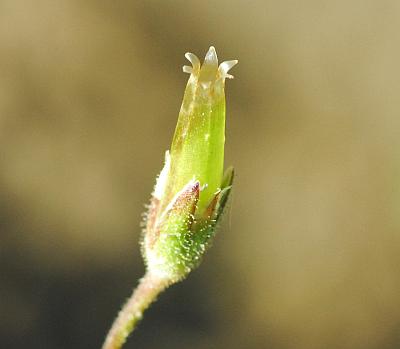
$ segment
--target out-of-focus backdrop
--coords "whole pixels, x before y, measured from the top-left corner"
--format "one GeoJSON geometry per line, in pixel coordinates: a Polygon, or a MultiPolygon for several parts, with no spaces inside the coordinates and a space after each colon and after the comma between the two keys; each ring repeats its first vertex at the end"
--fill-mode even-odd
{"type": "Polygon", "coordinates": [[[181,70],[187,50],[203,57],[209,46],[214,44],[221,60],[240,59],[232,73],[236,79],[227,82],[227,121],[226,164],[233,164],[238,172],[229,214],[203,264],[186,281],[169,289],[149,311],[125,348],[366,349],[394,349],[400,347],[400,97],[400,2],[371,0],[331,1],[147,1],[41,0],[37,1],[1,0],[0,7],[0,336],[1,348],[99,348],[112,319],[144,270],[138,244],[141,216],[172,136],[187,77],[181,70]]]}

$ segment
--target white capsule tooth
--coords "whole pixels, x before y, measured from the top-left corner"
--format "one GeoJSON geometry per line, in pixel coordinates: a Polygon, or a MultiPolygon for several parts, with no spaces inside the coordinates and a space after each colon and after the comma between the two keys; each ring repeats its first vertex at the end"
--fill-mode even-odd
{"type": "Polygon", "coordinates": [[[234,76],[230,74],[225,74],[225,78],[230,79],[234,79],[234,76]]]}
{"type": "Polygon", "coordinates": [[[238,62],[238,60],[231,60],[229,61],[225,61],[220,64],[219,69],[221,73],[226,74],[227,74],[229,70],[233,68],[238,62]]]}
{"type": "Polygon", "coordinates": [[[200,67],[200,61],[196,55],[192,53],[188,52],[185,55],[185,56],[196,70],[198,68],[200,67]]]}
{"type": "Polygon", "coordinates": [[[183,72],[186,73],[192,74],[193,70],[193,68],[189,66],[185,65],[182,67],[183,72]]]}
{"type": "Polygon", "coordinates": [[[218,60],[215,48],[212,46],[211,46],[208,51],[205,57],[204,61],[204,65],[217,66],[218,66],[218,60]]]}

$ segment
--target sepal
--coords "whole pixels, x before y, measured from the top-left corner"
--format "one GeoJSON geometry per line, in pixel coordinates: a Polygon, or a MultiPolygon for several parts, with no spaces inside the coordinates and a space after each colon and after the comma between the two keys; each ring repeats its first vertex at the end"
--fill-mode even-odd
{"type": "Polygon", "coordinates": [[[147,266],[150,272],[162,278],[168,279],[171,282],[176,282],[185,276],[192,269],[191,256],[191,252],[193,241],[191,228],[194,221],[194,216],[200,192],[200,185],[198,181],[191,181],[179,192],[175,196],[171,202],[159,216],[151,230],[144,233],[143,251],[147,266]]]}
{"type": "Polygon", "coordinates": [[[193,254],[195,254],[199,263],[201,259],[201,257],[204,253],[211,245],[217,229],[218,224],[220,223],[224,212],[225,212],[228,200],[229,199],[232,187],[234,175],[234,169],[231,167],[226,170],[221,187],[214,196],[201,218],[197,218],[193,225],[192,229],[194,233],[193,254]]]}

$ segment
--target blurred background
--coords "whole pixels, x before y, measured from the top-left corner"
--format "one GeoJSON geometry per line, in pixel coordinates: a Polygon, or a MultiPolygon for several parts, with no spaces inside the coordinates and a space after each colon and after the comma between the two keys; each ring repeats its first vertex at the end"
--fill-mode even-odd
{"type": "Polygon", "coordinates": [[[187,77],[181,70],[187,50],[203,57],[209,46],[214,44],[221,60],[240,59],[232,73],[236,79],[227,82],[227,124],[226,165],[233,164],[237,172],[233,198],[222,228],[201,267],[184,282],[169,289],[148,312],[125,348],[182,348],[311,349],[315,348],[388,349],[400,348],[400,184],[400,68],[400,2],[395,0],[307,1],[168,1],[40,0],[36,1],[0,0],[0,340],[2,348],[99,348],[117,311],[144,271],[138,245],[141,215],[163,161],[164,152],[170,145],[187,77]]]}

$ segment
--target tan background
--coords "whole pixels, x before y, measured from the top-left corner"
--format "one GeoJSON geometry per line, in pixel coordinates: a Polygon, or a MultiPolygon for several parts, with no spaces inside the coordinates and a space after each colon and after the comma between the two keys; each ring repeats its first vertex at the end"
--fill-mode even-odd
{"type": "Polygon", "coordinates": [[[203,57],[210,44],[214,44],[221,59],[239,59],[239,64],[232,72],[236,79],[227,83],[227,162],[238,170],[233,200],[225,223],[201,268],[163,295],[148,314],[125,348],[368,349],[394,349],[400,347],[400,220],[399,216],[400,194],[400,1],[393,1],[181,1],[36,1],[0,0],[0,346],[6,348],[98,348],[118,308],[144,271],[138,245],[140,217],[171,139],[187,76],[181,72],[186,50],[203,57]]]}

